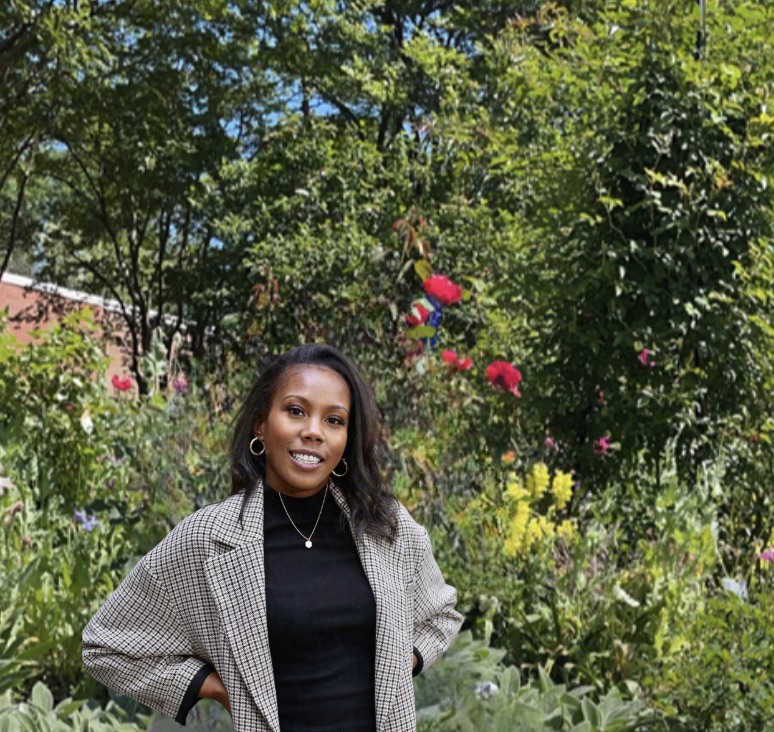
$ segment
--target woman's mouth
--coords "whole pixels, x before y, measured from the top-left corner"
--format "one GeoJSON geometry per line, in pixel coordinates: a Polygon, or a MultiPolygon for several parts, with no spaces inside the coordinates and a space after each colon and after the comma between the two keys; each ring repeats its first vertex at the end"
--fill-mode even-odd
{"type": "Polygon", "coordinates": [[[320,457],[304,453],[292,452],[290,454],[292,460],[301,468],[307,470],[312,470],[319,466],[323,461],[320,457]]]}

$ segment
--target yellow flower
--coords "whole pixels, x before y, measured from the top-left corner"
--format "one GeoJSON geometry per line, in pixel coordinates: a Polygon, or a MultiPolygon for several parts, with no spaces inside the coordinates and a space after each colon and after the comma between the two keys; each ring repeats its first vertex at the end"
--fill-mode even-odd
{"type": "Polygon", "coordinates": [[[572,475],[561,471],[557,471],[552,482],[552,490],[556,507],[560,510],[564,508],[572,497],[572,475]]]}
{"type": "Polygon", "coordinates": [[[533,544],[542,540],[543,534],[540,523],[536,520],[534,520],[529,523],[525,532],[524,541],[525,549],[530,548],[533,544]]]}
{"type": "Polygon", "coordinates": [[[534,465],[531,473],[527,478],[527,487],[529,491],[535,499],[539,499],[543,495],[549,484],[549,471],[547,466],[543,463],[538,463],[534,465]]]}
{"type": "Polygon", "coordinates": [[[543,537],[549,538],[554,536],[555,532],[555,525],[545,516],[538,516],[535,520],[540,530],[543,537]]]}
{"type": "Polygon", "coordinates": [[[517,478],[515,478],[506,484],[506,495],[513,500],[520,501],[529,496],[529,492],[522,487],[521,481],[517,478]]]}
{"type": "Polygon", "coordinates": [[[516,510],[512,518],[509,530],[509,534],[505,542],[504,551],[507,556],[515,556],[522,548],[525,532],[529,519],[529,504],[521,500],[517,505],[516,510]]]}
{"type": "Polygon", "coordinates": [[[565,520],[560,524],[556,527],[556,532],[558,536],[568,542],[572,540],[575,534],[575,528],[573,523],[569,520],[565,520]]]}

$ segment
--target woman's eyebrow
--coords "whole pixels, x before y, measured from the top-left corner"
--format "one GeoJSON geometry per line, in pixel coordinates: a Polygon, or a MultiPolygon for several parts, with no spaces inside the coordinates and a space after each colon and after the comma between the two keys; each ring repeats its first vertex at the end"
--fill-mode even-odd
{"type": "MultiPolygon", "coordinates": [[[[290,394],[283,397],[282,401],[293,398],[304,402],[309,403],[309,400],[305,397],[301,395],[290,394]]],[[[349,410],[345,407],[341,405],[334,405],[329,405],[328,409],[338,409],[349,413],[349,410]]]]}

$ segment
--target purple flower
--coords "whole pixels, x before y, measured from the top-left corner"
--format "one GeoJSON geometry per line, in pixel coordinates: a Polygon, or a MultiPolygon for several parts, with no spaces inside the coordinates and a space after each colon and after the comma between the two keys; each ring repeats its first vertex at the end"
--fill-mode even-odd
{"type": "Polygon", "coordinates": [[[90,515],[87,520],[83,522],[83,530],[90,531],[97,526],[99,522],[94,515],[90,515]]]}
{"type": "Polygon", "coordinates": [[[187,393],[188,389],[189,383],[187,379],[183,373],[178,378],[173,379],[173,387],[176,393],[181,394],[187,393]]]}
{"type": "Polygon", "coordinates": [[[87,516],[85,511],[80,510],[76,509],[74,512],[74,519],[79,523],[84,524],[87,520],[87,516]]]}
{"type": "Polygon", "coordinates": [[[114,479],[109,479],[111,480],[106,481],[105,485],[109,490],[113,490],[115,486],[114,479]]]}
{"type": "Polygon", "coordinates": [[[759,556],[761,560],[769,562],[774,562],[774,549],[768,549],[760,554],[759,556]]]}

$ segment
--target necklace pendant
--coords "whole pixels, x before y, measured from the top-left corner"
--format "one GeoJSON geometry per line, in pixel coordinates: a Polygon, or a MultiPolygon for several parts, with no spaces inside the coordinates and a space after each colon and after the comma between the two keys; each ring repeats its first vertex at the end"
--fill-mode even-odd
{"type": "Polygon", "coordinates": [[[312,548],[312,542],[311,540],[307,540],[305,543],[305,546],[307,549],[312,548]]]}

